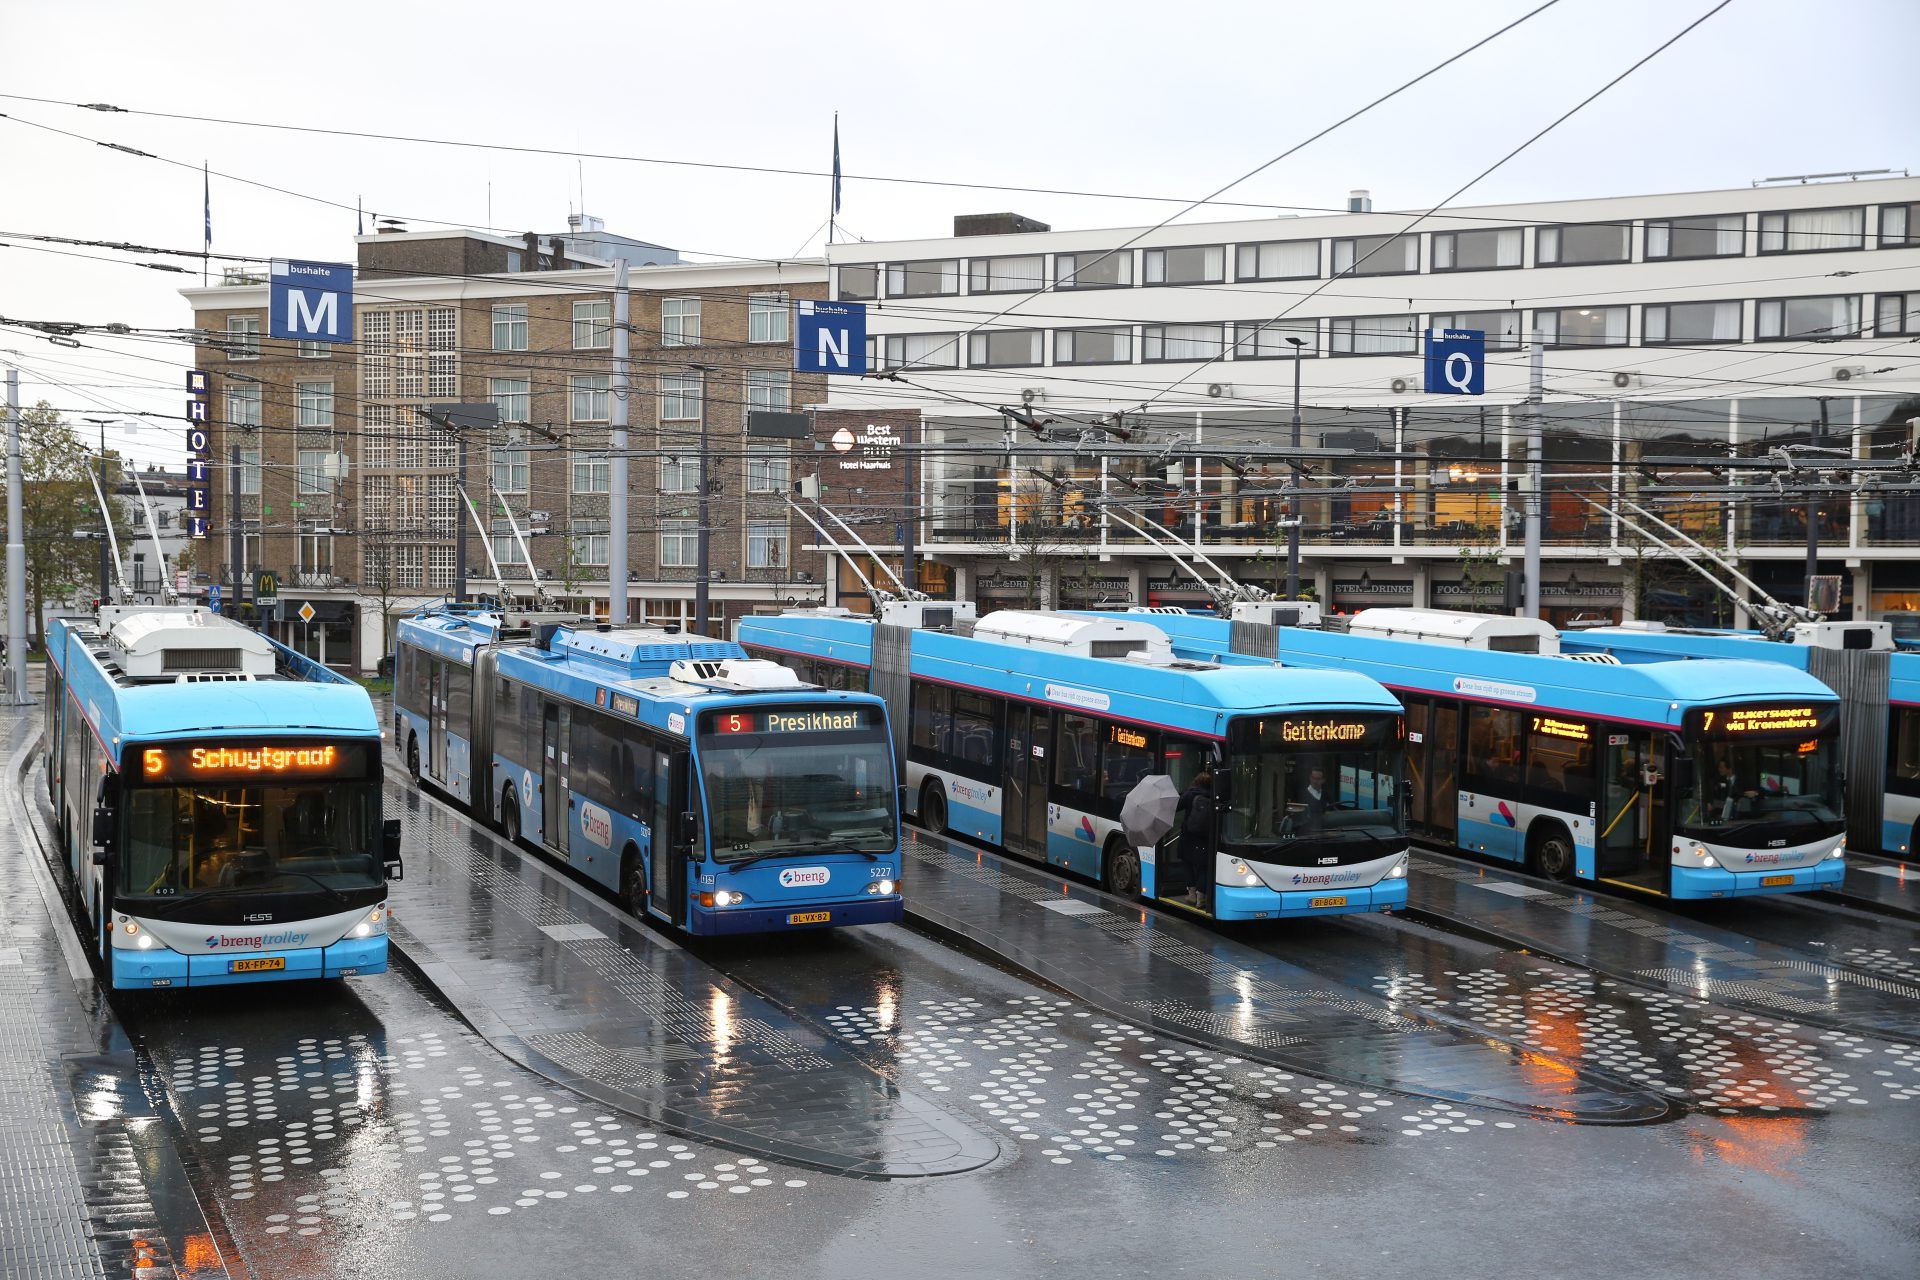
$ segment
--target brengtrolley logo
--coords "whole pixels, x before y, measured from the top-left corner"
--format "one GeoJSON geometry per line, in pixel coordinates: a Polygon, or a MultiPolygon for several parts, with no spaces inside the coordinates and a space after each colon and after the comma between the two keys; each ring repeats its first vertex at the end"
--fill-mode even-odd
{"type": "Polygon", "coordinates": [[[779,874],[779,883],[785,888],[809,887],[823,887],[830,882],[830,869],[823,867],[792,867],[782,869],[779,874]]]}
{"type": "Polygon", "coordinates": [[[1775,865],[1781,862],[1782,854],[1767,852],[1763,853],[1749,852],[1744,857],[1745,863],[1757,865],[1775,865]]]}
{"type": "Polygon", "coordinates": [[[304,943],[309,935],[305,932],[293,932],[289,931],[269,934],[221,935],[209,935],[204,942],[209,950],[224,948],[264,949],[271,947],[295,947],[304,943]]]}

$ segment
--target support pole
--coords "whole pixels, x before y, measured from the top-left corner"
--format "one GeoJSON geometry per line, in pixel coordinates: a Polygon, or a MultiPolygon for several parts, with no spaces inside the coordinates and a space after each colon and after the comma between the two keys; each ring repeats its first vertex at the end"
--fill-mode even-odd
{"type": "MultiPolygon", "coordinates": [[[[468,599],[467,576],[467,540],[464,527],[456,518],[455,525],[454,588],[456,602],[465,603],[468,599]]],[[[456,489],[464,492],[466,488],[468,463],[466,430],[464,424],[450,421],[446,424],[453,430],[455,440],[456,462],[456,489]]],[[[389,558],[393,554],[389,548],[389,558]]],[[[536,584],[538,579],[535,571],[536,584]]]]}
{"type": "Polygon", "coordinates": [[[99,598],[103,605],[113,602],[112,589],[113,569],[108,541],[111,513],[107,506],[108,477],[105,436],[105,423],[99,423],[100,436],[100,446],[96,464],[97,482],[102,502],[101,516],[103,524],[99,552],[99,598]]]}
{"type": "Polygon", "coordinates": [[[25,616],[26,570],[22,507],[21,434],[18,371],[9,367],[6,377],[7,439],[7,512],[8,524],[5,566],[7,579],[6,619],[8,688],[10,705],[21,706],[30,702],[26,692],[26,658],[27,642],[25,616]]]}
{"type": "MultiPolygon", "coordinates": [[[[1300,581],[1300,542],[1303,507],[1299,473],[1295,469],[1292,487],[1293,495],[1289,507],[1290,520],[1288,529],[1285,598],[1291,600],[1299,599],[1300,581]]],[[[1302,343],[1293,341],[1293,367],[1294,381],[1290,441],[1296,455],[1293,461],[1298,462],[1297,452],[1302,443],[1301,396],[1301,365],[1302,343]]]]}
{"type": "Polygon", "coordinates": [[[1544,353],[1542,332],[1535,326],[1530,335],[1529,391],[1527,401],[1527,491],[1524,497],[1525,526],[1524,563],[1524,616],[1535,619],[1540,618],[1540,585],[1542,470],[1542,432],[1541,411],[1544,389],[1544,353]]]}
{"type": "Polygon", "coordinates": [[[697,516],[697,551],[694,629],[699,635],[706,636],[710,617],[710,499],[711,485],[708,440],[708,376],[711,370],[708,366],[692,366],[699,375],[699,445],[697,516]]]}
{"type": "MultiPolygon", "coordinates": [[[[1820,533],[1819,529],[1820,473],[1815,472],[1813,484],[1809,485],[1805,509],[1806,539],[1806,593],[1802,602],[1811,608],[1812,579],[1818,575],[1820,533]]],[[[1815,451],[1824,448],[1828,423],[1828,399],[1822,396],[1819,400],[1819,418],[1813,429],[1812,445],[1815,451]]]]}
{"type": "Polygon", "coordinates": [[[240,586],[244,543],[242,522],[240,513],[242,481],[242,451],[238,443],[230,444],[228,533],[229,575],[229,617],[238,617],[241,597],[240,586]]]}
{"type": "Polygon", "coordinates": [[[613,304],[610,453],[609,458],[609,552],[608,556],[609,622],[615,627],[626,625],[628,618],[629,485],[628,478],[630,359],[630,296],[628,290],[628,262],[623,258],[616,262],[615,294],[613,304]]]}
{"type": "MultiPolygon", "coordinates": [[[[917,574],[915,568],[916,546],[916,526],[919,510],[915,497],[915,453],[913,445],[904,438],[913,428],[909,424],[903,432],[903,446],[899,451],[903,475],[902,546],[902,586],[908,598],[913,598],[917,588],[917,574]]],[[[921,426],[924,433],[924,422],[921,426]]]]}

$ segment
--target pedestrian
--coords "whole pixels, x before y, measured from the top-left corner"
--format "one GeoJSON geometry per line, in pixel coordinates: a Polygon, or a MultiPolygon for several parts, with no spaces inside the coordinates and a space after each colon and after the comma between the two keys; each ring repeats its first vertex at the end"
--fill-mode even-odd
{"type": "Polygon", "coordinates": [[[1186,873],[1187,888],[1184,900],[1188,906],[1205,907],[1207,899],[1201,887],[1211,875],[1213,810],[1214,806],[1213,776],[1209,766],[1204,765],[1182,794],[1176,808],[1182,819],[1180,844],[1181,860],[1186,873]]]}

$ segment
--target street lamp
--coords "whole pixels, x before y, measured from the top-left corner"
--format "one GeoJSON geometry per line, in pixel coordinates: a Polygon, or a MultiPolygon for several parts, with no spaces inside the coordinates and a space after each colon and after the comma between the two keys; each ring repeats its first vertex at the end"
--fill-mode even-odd
{"type": "MultiPolygon", "coordinates": [[[[1300,568],[1300,497],[1298,489],[1299,478],[1296,471],[1293,483],[1295,490],[1290,506],[1293,519],[1288,526],[1288,550],[1286,588],[1286,597],[1293,600],[1299,598],[1300,568]]],[[[1302,444],[1301,399],[1301,359],[1306,340],[1298,336],[1288,335],[1285,340],[1293,347],[1293,367],[1294,379],[1291,424],[1291,443],[1296,453],[1302,444]]]]}

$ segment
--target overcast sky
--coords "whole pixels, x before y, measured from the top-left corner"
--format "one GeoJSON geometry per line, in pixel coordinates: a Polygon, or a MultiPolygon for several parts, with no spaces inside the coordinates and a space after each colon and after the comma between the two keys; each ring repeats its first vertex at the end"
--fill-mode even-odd
{"type": "MultiPolygon", "coordinates": [[[[1031,2],[999,9],[865,0],[545,8],[483,0],[362,6],[0,0],[5,93],[218,117],[633,156],[826,170],[837,108],[845,172],[1179,197],[1202,196],[1533,7],[1538,0],[1183,0],[1179,4],[1031,2]]],[[[612,229],[696,253],[753,257],[819,253],[828,199],[827,179],[370,141],[86,111],[0,99],[0,229],[197,249],[203,209],[200,172],[95,146],[107,140],[320,199],[212,179],[215,251],[351,261],[356,202],[422,230],[439,222],[489,224],[508,230],[559,231],[581,200],[612,229]],[[63,138],[21,120],[82,134],[63,138]]],[[[1479,203],[1733,187],[1781,174],[1920,166],[1920,128],[1910,84],[1920,25],[1917,0],[1737,1],[1461,199],[1479,203]]],[[[1715,0],[1562,0],[1547,12],[1230,193],[1248,201],[1327,208],[1366,186],[1380,209],[1428,206],[1710,8],[1715,0]]],[[[190,277],[76,258],[21,247],[0,250],[0,316],[185,328],[192,315],[176,291],[190,277]]],[[[123,408],[179,412],[186,346],[88,338],[118,354],[59,348],[14,329],[0,329],[0,360],[22,364],[24,397],[99,417],[123,408]]],[[[842,233],[876,240],[947,233],[953,213],[1012,209],[1062,228],[1153,223],[1178,207],[1161,203],[864,182],[847,180],[842,233]]],[[[137,458],[178,461],[180,432],[171,422],[123,439],[137,458]]]]}

